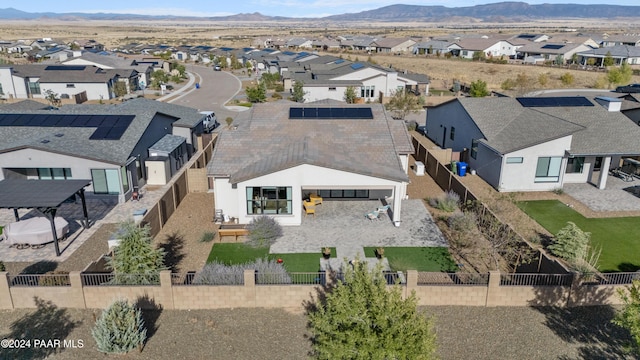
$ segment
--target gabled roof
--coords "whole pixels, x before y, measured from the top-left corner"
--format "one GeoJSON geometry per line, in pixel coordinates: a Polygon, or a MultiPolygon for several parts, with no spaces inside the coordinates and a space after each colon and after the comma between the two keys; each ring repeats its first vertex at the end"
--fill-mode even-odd
{"type": "MultiPolygon", "coordinates": [[[[279,102],[255,105],[251,111],[251,118],[248,125],[237,130],[220,133],[211,161],[207,167],[209,176],[230,177],[231,183],[236,183],[297,166],[307,164],[396,181],[409,181],[399,161],[398,153],[408,154],[414,150],[403,122],[391,119],[381,104],[367,105],[372,110],[373,118],[369,120],[353,119],[289,119],[289,108],[294,107],[310,107],[307,105],[279,102]]],[[[331,107],[332,105],[313,104],[313,107],[331,107]]],[[[343,105],[339,107],[364,107],[361,105],[343,105]]]]}
{"type": "Polygon", "coordinates": [[[595,106],[523,107],[517,99],[505,97],[499,98],[462,98],[457,100],[483,134],[487,145],[499,152],[504,154],[573,134],[569,153],[576,155],[640,154],[640,128],[620,112],[610,112],[591,99],[587,99],[595,106]]]}
{"type": "Polygon", "coordinates": [[[410,42],[414,43],[416,42],[408,38],[390,38],[384,37],[386,38],[380,38],[374,41],[374,43],[377,47],[382,48],[392,48],[400,45],[406,42],[410,42]]]}
{"type": "Polygon", "coordinates": [[[635,46],[623,45],[616,45],[618,46],[607,47],[589,50],[587,51],[579,52],[578,55],[589,56],[594,56],[603,57],[609,54],[613,57],[623,58],[627,58],[640,57],[640,47],[635,46]]]}
{"type": "Polygon", "coordinates": [[[531,43],[524,46],[518,49],[518,52],[523,53],[557,54],[558,55],[565,54],[577,48],[588,49],[590,48],[588,46],[580,43],[559,43],[540,42],[536,43],[531,43]]]}
{"type": "Polygon", "coordinates": [[[27,65],[13,65],[13,75],[24,78],[29,77],[40,77],[40,83],[106,83],[115,77],[119,73],[111,71],[104,70],[92,65],[52,65],[31,64],[27,65]]]}
{"type": "Polygon", "coordinates": [[[488,38],[490,39],[479,38],[475,39],[471,38],[465,38],[467,39],[462,39],[456,42],[462,49],[467,50],[483,51],[498,43],[502,41],[509,42],[505,40],[499,39],[494,39],[488,38]]]}

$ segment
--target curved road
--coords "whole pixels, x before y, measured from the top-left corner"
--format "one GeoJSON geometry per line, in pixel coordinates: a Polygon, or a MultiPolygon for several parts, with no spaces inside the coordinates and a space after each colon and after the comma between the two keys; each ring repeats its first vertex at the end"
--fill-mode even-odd
{"type": "Polygon", "coordinates": [[[186,86],[191,87],[180,94],[168,99],[167,102],[174,104],[186,106],[198,109],[200,111],[214,111],[220,123],[224,126],[224,119],[227,117],[237,118],[238,112],[223,106],[241,90],[241,83],[239,79],[233,75],[224,71],[214,71],[212,67],[207,67],[188,64],[185,68],[195,77],[194,82],[198,82],[200,86],[197,90],[190,80],[186,86]]]}

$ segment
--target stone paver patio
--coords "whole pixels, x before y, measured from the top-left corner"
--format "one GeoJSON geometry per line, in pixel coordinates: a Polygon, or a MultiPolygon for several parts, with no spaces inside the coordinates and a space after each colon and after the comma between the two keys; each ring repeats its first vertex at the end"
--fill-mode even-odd
{"type": "Polygon", "coordinates": [[[610,211],[640,211],[640,198],[633,194],[634,191],[640,195],[640,178],[630,182],[626,182],[619,178],[613,176],[609,176],[606,184],[606,188],[602,190],[593,185],[588,183],[574,184],[564,184],[563,188],[566,193],[591,209],[595,211],[605,212],[610,211]]]}
{"type": "Polygon", "coordinates": [[[369,221],[364,215],[382,205],[379,201],[325,201],[320,205],[316,206],[316,216],[303,216],[302,226],[291,226],[282,228],[284,233],[270,249],[270,253],[320,253],[322,246],[336,247],[337,253],[337,258],[360,259],[366,258],[362,247],[374,246],[393,247],[429,247],[448,246],[447,242],[428,211],[420,199],[402,200],[402,224],[396,228],[388,216],[383,215],[381,220],[369,221]]]}

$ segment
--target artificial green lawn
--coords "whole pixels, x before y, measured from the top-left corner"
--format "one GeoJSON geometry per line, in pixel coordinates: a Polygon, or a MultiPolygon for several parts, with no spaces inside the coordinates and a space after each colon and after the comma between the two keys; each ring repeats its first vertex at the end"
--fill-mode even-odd
{"type": "MultiPolygon", "coordinates": [[[[446,247],[384,247],[384,256],[388,258],[389,264],[392,270],[397,271],[415,270],[426,272],[454,272],[458,270],[457,266],[446,247]]],[[[375,256],[375,251],[377,247],[364,247],[365,257],[371,257],[375,256]]]]}
{"type": "MultiPolygon", "coordinates": [[[[241,243],[220,243],[214,244],[207,260],[207,263],[217,261],[228,265],[252,262],[257,258],[282,259],[285,267],[288,272],[315,272],[319,271],[319,260],[322,256],[321,248],[319,248],[317,253],[274,254],[269,254],[269,248],[254,248],[241,243]]],[[[333,257],[337,256],[335,248],[331,248],[333,257]]]]}
{"type": "Polygon", "coordinates": [[[576,211],[557,200],[545,200],[543,201],[527,201],[519,202],[518,206],[526,213],[546,229],[553,234],[557,233],[569,221],[573,222],[583,231],[591,233],[592,244],[602,248],[599,264],[600,271],[607,272],[623,271],[627,272],[640,270],[640,217],[598,218],[586,218],[576,211]]]}

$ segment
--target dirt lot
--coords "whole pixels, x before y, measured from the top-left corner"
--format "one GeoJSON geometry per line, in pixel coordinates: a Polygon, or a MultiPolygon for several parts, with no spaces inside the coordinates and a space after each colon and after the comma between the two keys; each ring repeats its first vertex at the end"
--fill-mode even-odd
{"type": "MultiPolygon", "coordinates": [[[[433,307],[422,309],[435,318],[440,357],[444,359],[616,359],[633,358],[624,354],[623,346],[629,339],[629,335],[609,322],[615,310],[610,307],[586,307],[570,309],[544,308],[528,308],[433,307]]],[[[145,311],[145,323],[149,331],[148,341],[141,353],[136,351],[121,358],[126,359],[240,359],[305,359],[311,349],[305,314],[276,309],[221,309],[189,311],[145,311]]],[[[90,333],[94,323],[94,312],[90,310],[58,309],[54,307],[43,307],[37,310],[0,311],[0,334],[2,338],[43,339],[82,340],[83,348],[0,349],[0,359],[81,359],[102,358],[90,333]]]]}

